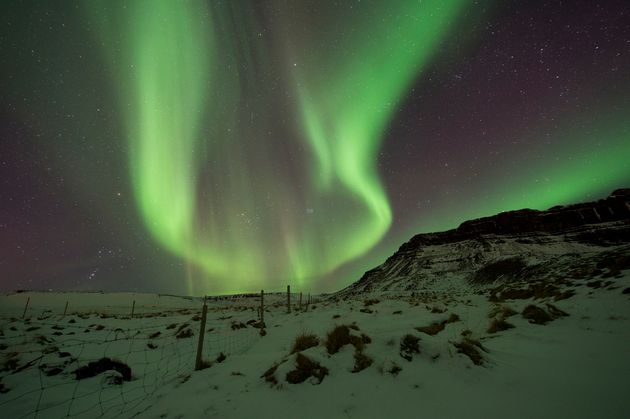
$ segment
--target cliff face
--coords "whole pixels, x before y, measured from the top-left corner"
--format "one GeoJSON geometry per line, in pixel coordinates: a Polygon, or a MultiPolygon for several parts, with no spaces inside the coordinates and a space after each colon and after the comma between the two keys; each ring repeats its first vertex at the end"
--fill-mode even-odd
{"type": "Polygon", "coordinates": [[[576,271],[593,270],[605,260],[630,256],[630,189],[615,190],[608,198],[593,202],[554,207],[544,211],[524,209],[464,222],[458,228],[443,232],[416,235],[381,265],[365,273],[361,279],[338,293],[343,296],[366,293],[453,292],[497,283],[524,280],[534,276],[538,278],[555,278],[574,275],[576,271]]]}

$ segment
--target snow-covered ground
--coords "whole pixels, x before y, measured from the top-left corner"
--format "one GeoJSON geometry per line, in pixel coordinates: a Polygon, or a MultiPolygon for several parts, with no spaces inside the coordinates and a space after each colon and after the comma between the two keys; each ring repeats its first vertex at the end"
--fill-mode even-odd
{"type": "Polygon", "coordinates": [[[202,300],[149,294],[23,293],[0,296],[0,390],[0,413],[7,418],[31,417],[52,418],[58,417],[239,418],[380,418],[384,417],[473,418],[630,418],[630,399],[627,393],[627,379],[630,375],[630,295],[622,293],[630,286],[630,271],[603,285],[585,279],[572,281],[575,296],[557,301],[550,297],[490,302],[487,293],[451,296],[386,298],[377,296],[344,300],[320,299],[306,311],[287,313],[283,294],[266,297],[265,336],[259,336],[257,298],[209,301],[203,357],[212,366],[194,372],[202,300]],[[105,357],[117,360],[131,368],[131,381],[123,381],[121,373],[111,370],[77,381],[74,370],[105,357]],[[296,370],[297,356],[304,357],[328,370],[321,380],[313,376],[298,384],[287,383],[287,374],[296,370]],[[341,324],[349,326],[353,342],[330,354],[327,345],[327,334],[341,324]],[[529,305],[537,306],[556,319],[543,324],[532,324],[521,313],[529,305]],[[320,344],[297,353],[290,353],[298,335],[316,335],[320,344]],[[405,335],[418,337],[419,354],[409,350],[401,352],[401,343],[405,335]],[[478,366],[455,346],[465,343],[482,357],[478,366]],[[501,319],[515,327],[493,333],[487,331],[492,322],[501,319]],[[369,366],[354,373],[357,352],[369,366]],[[432,325],[436,332],[433,336],[417,329],[432,325]],[[22,320],[24,305],[30,296],[29,310],[22,320]],[[135,299],[135,318],[129,318],[135,299]],[[67,300],[68,312],[62,315],[67,300]]]}

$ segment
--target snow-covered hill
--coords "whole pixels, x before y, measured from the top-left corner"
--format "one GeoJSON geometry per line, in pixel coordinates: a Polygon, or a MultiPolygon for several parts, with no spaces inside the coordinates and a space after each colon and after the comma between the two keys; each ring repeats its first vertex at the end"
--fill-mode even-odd
{"type": "Polygon", "coordinates": [[[627,265],[623,258],[630,256],[630,189],[616,190],[610,197],[596,202],[553,208],[546,211],[525,210],[509,212],[464,223],[456,229],[440,233],[420,234],[414,237],[381,265],[365,273],[361,279],[336,295],[341,296],[371,294],[428,294],[445,292],[459,294],[494,286],[535,279],[546,279],[550,281],[565,277],[611,275],[627,265]]]}

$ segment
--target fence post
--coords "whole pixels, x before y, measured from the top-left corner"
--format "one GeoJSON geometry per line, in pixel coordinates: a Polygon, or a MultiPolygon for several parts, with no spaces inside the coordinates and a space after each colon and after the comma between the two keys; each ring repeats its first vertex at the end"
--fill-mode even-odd
{"type": "Polygon", "coordinates": [[[299,311],[303,310],[302,309],[302,292],[300,292],[299,297],[299,311]]]}
{"type": "Polygon", "coordinates": [[[135,309],[135,300],[133,300],[131,314],[131,318],[133,318],[135,309]]]}
{"type": "Polygon", "coordinates": [[[68,304],[70,302],[66,301],[64,310],[63,314],[64,318],[67,312],[68,304]]]}
{"type": "Polygon", "coordinates": [[[30,297],[27,297],[27,301],[25,306],[22,318],[26,318],[25,317],[30,300],[30,297]]]}
{"type": "Polygon", "coordinates": [[[264,290],[261,290],[260,305],[260,336],[264,336],[266,333],[264,329],[265,328],[264,321],[264,290]]]}
{"type": "Polygon", "coordinates": [[[305,310],[307,313],[308,309],[310,302],[310,294],[309,292],[307,299],[305,307],[305,310]]]}
{"type": "Polygon", "coordinates": [[[203,346],[205,331],[207,312],[206,298],[204,295],[204,303],[202,309],[202,314],[200,322],[200,327],[198,345],[195,366],[195,370],[200,370],[202,367],[202,360],[203,346]]]}
{"type": "Polygon", "coordinates": [[[287,285],[287,307],[288,313],[291,313],[291,309],[290,294],[290,285],[287,285]]]}

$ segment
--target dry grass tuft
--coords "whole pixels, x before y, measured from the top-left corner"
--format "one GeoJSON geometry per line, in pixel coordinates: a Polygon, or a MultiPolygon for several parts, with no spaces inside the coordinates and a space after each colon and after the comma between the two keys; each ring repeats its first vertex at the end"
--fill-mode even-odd
{"type": "Polygon", "coordinates": [[[354,358],[355,362],[352,372],[355,373],[359,372],[371,366],[373,362],[372,358],[365,354],[361,351],[356,350],[354,354],[354,358]]]}
{"type": "Polygon", "coordinates": [[[419,354],[420,352],[419,342],[420,338],[411,334],[407,334],[402,337],[400,344],[400,356],[410,362],[413,358],[413,354],[419,354]]]}
{"type": "Polygon", "coordinates": [[[286,374],[286,381],[292,384],[296,384],[301,383],[311,377],[318,379],[317,384],[320,384],[324,378],[329,372],[327,368],[305,356],[300,353],[298,353],[296,357],[296,369],[291,371],[286,374]]]}
{"type": "Polygon", "coordinates": [[[310,334],[301,334],[295,338],[291,351],[291,354],[305,350],[319,345],[319,339],[316,335],[310,334]]]}
{"type": "Polygon", "coordinates": [[[273,384],[274,385],[278,384],[277,378],[275,377],[275,373],[280,364],[274,363],[269,369],[265,371],[261,377],[262,378],[263,378],[268,382],[273,384]]]}
{"type": "Polygon", "coordinates": [[[481,350],[487,352],[481,343],[469,337],[466,337],[459,342],[452,343],[455,348],[457,348],[458,353],[461,353],[465,355],[476,365],[483,365],[484,359],[480,351],[481,350]]]}
{"type": "Polygon", "coordinates": [[[187,328],[183,329],[180,329],[176,335],[176,338],[179,339],[188,338],[193,336],[195,334],[194,333],[191,328],[187,328]]]}
{"type": "Polygon", "coordinates": [[[325,345],[328,352],[331,355],[336,353],[344,346],[351,343],[350,340],[350,330],[348,326],[344,325],[341,325],[336,327],[331,331],[327,335],[325,345]]]}

